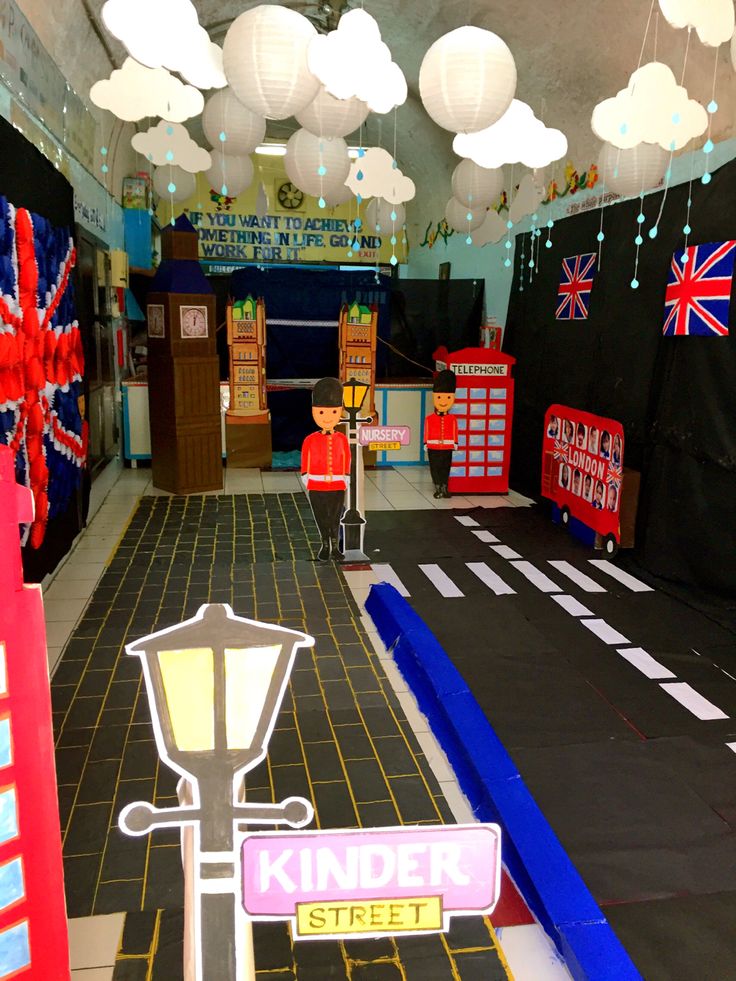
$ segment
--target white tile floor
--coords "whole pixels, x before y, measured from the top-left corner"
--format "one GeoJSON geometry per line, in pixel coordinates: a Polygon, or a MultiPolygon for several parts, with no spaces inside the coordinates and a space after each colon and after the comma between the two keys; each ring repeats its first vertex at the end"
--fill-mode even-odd
{"type": "MultiPolygon", "coordinates": [[[[65,560],[43,584],[49,667],[52,676],[64,649],[142,495],[165,494],[152,486],[150,469],[125,469],[116,461],[110,464],[92,486],[88,525],[65,560]]],[[[435,500],[428,468],[415,467],[365,472],[365,510],[399,510],[530,506],[533,502],[513,492],[505,496],[435,500]]],[[[73,981],[111,981],[125,914],[70,919],[70,949],[73,981]]],[[[457,822],[474,822],[474,816],[454,777],[446,759],[391,658],[383,646],[369,617],[362,620],[442,787],[457,822]]],[[[292,493],[304,490],[297,474],[290,472],[267,472],[252,469],[224,471],[224,493],[292,493]]],[[[375,575],[371,572],[348,573],[350,584],[362,608],[375,575]]]]}

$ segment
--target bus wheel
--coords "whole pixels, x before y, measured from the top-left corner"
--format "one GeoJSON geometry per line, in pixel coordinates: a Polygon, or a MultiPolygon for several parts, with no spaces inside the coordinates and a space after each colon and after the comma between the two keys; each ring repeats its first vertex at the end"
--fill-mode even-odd
{"type": "Polygon", "coordinates": [[[569,508],[567,506],[563,506],[561,510],[561,521],[564,526],[568,526],[570,521],[570,517],[571,517],[569,508]]]}
{"type": "Polygon", "coordinates": [[[617,554],[619,547],[617,540],[611,533],[605,537],[603,545],[603,550],[608,557],[613,557],[617,554]]]}

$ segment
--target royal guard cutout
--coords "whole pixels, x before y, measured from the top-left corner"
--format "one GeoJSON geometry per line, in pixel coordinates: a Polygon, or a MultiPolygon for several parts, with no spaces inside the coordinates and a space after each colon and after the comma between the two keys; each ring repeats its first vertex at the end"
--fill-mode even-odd
{"type": "Polygon", "coordinates": [[[317,561],[328,561],[331,556],[340,561],[345,557],[339,545],[339,528],[351,466],[350,444],[344,433],[335,431],[343,416],[343,386],[338,379],[329,377],[319,380],[312,391],[312,416],[320,430],[306,437],[302,446],[301,473],[306,486],[312,511],[321,536],[321,547],[317,556],[317,561]]]}
{"type": "Polygon", "coordinates": [[[435,378],[433,388],[433,396],[434,412],[425,418],[424,431],[424,440],[429,460],[430,471],[435,488],[434,498],[451,498],[448,487],[453,452],[457,448],[458,438],[458,427],[457,420],[450,412],[455,402],[456,378],[454,371],[445,369],[439,372],[435,378]]]}

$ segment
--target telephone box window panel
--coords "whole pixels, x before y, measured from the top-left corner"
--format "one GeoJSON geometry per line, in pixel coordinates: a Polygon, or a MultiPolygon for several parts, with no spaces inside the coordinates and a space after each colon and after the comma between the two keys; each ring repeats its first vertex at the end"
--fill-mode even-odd
{"type": "Polygon", "coordinates": [[[24,921],[13,926],[8,929],[0,931],[0,978],[11,978],[31,964],[28,922],[24,921]]]}
{"type": "Polygon", "coordinates": [[[516,359],[499,351],[486,348],[469,348],[452,353],[442,349],[434,354],[439,367],[446,367],[455,372],[457,378],[456,401],[452,411],[457,417],[459,434],[458,449],[454,455],[449,484],[450,492],[459,494],[508,493],[514,389],[512,369],[516,359]]]}

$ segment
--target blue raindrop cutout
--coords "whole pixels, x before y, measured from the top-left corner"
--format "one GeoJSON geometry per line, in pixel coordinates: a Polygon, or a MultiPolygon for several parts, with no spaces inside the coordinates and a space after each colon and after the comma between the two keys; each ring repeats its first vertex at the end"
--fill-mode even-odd
{"type": "Polygon", "coordinates": [[[704,173],[701,179],[702,184],[706,185],[710,183],[712,179],[712,175],[710,173],[706,172],[707,173],[704,173]]]}
{"type": "Polygon", "coordinates": [[[635,278],[631,280],[631,285],[630,283],[632,289],[637,289],[639,285],[639,281],[635,278]]]}

